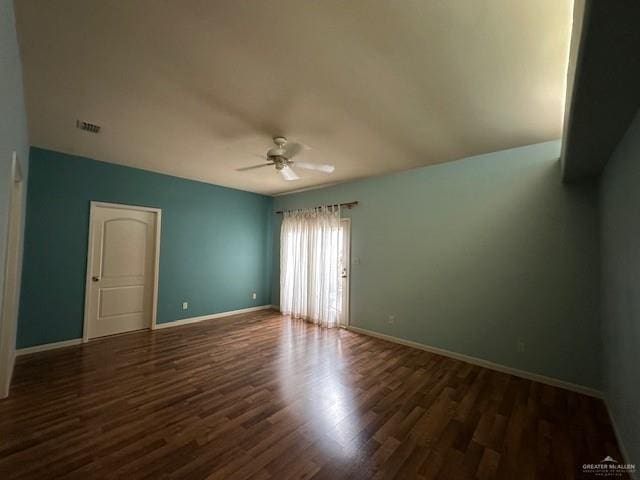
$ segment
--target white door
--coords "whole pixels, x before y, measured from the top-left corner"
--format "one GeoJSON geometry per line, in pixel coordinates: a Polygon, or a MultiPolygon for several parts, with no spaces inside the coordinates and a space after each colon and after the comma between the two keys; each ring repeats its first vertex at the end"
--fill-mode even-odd
{"type": "Polygon", "coordinates": [[[151,327],[151,318],[155,272],[157,212],[139,207],[96,204],[92,203],[91,212],[87,277],[87,303],[85,323],[85,340],[98,337],[143,329],[151,327]]]}
{"type": "Polygon", "coordinates": [[[339,252],[340,272],[341,276],[338,286],[339,289],[338,294],[340,309],[340,326],[349,326],[349,312],[350,308],[349,299],[350,273],[350,232],[351,220],[347,218],[340,221],[339,240],[340,249],[339,252]]]}

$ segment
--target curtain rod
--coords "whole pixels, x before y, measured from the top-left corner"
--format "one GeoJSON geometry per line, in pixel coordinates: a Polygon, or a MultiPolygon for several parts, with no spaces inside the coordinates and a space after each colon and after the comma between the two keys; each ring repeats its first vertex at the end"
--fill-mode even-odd
{"type": "MultiPolygon", "coordinates": [[[[357,201],[352,201],[354,202],[350,202],[335,204],[325,205],[328,206],[336,206],[345,207],[348,209],[350,209],[358,205],[360,203],[357,201]]],[[[282,210],[274,212],[277,214],[282,214],[285,212],[282,210]]],[[[316,208],[320,208],[324,206],[317,206],[319,207],[314,207],[316,208]]],[[[296,210],[295,208],[291,211],[296,210]]]]}

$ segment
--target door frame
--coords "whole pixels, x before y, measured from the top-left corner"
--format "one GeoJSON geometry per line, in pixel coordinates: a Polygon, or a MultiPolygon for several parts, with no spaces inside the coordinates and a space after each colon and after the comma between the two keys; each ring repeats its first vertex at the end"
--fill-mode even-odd
{"type": "Polygon", "coordinates": [[[19,157],[14,150],[11,161],[11,173],[9,181],[9,197],[6,245],[5,251],[0,253],[5,255],[3,296],[0,305],[0,399],[7,397],[9,393],[15,359],[15,349],[19,308],[19,294],[20,288],[23,227],[24,195],[24,181],[19,157]]]}
{"type": "Polygon", "coordinates": [[[341,321],[339,326],[345,328],[350,325],[350,295],[351,273],[351,218],[346,217],[340,219],[340,222],[345,224],[347,227],[345,230],[347,234],[347,238],[345,242],[347,246],[347,278],[346,285],[343,286],[346,290],[343,300],[346,305],[346,310],[344,305],[343,305],[345,321],[343,324],[341,321]]]}
{"type": "Polygon", "coordinates": [[[161,232],[161,223],[162,209],[150,207],[95,201],[90,201],[89,230],[88,234],[87,253],[86,275],[85,284],[85,300],[82,343],[89,342],[88,332],[90,296],[88,293],[91,286],[91,266],[93,263],[93,255],[92,251],[93,233],[92,225],[94,217],[94,213],[97,208],[109,208],[141,211],[154,213],[156,217],[154,252],[153,284],[151,320],[150,329],[156,330],[157,320],[158,289],[160,248],[161,232]]]}

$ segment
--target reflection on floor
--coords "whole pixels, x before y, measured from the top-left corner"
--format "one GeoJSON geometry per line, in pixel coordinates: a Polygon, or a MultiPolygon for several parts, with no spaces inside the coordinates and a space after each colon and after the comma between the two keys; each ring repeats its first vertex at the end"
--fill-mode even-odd
{"type": "Polygon", "coordinates": [[[260,312],[152,332],[141,332],[104,339],[81,346],[19,357],[10,398],[0,402],[0,478],[151,478],[213,479],[364,478],[502,478],[506,479],[579,477],[583,463],[596,463],[607,455],[621,459],[602,403],[595,399],[344,330],[325,330],[283,317],[272,311],[260,312]]]}

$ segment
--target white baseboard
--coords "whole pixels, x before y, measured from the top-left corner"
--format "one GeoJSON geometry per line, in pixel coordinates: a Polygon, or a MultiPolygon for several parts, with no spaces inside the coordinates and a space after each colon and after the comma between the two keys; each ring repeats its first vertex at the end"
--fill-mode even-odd
{"type": "Polygon", "coordinates": [[[262,305],[260,306],[230,311],[182,319],[164,323],[156,324],[154,329],[160,329],[179,326],[189,324],[196,323],[207,320],[220,318],[262,310],[272,309],[273,305],[262,305]]]}
{"type": "MultiPolygon", "coordinates": [[[[605,396],[603,399],[607,412],[609,419],[613,429],[622,458],[623,462],[621,463],[629,464],[636,463],[631,461],[622,438],[619,433],[618,427],[614,417],[608,401],[605,396]]],[[[628,475],[634,480],[638,478],[636,474],[638,472],[633,472],[628,475]]],[[[638,464],[635,465],[638,467],[638,464]]]]}
{"type": "Polygon", "coordinates": [[[82,344],[82,338],[77,338],[79,339],[74,339],[57,342],[39,345],[23,348],[16,350],[16,356],[18,356],[45,351],[67,347],[82,344]]]}
{"type": "Polygon", "coordinates": [[[355,332],[407,346],[463,361],[471,364],[534,381],[598,398],[603,398],[602,392],[592,388],[529,372],[517,369],[474,357],[431,346],[376,332],[358,327],[348,326],[346,328],[355,332]]]}
{"type": "MultiPolygon", "coordinates": [[[[252,307],[244,309],[219,313],[197,317],[188,318],[170,322],[155,325],[155,329],[159,329],[200,322],[204,320],[219,318],[245,313],[262,310],[271,309],[272,305],[261,305],[263,306],[252,307]]],[[[18,349],[16,352],[16,356],[24,355],[56,349],[82,344],[83,342],[82,338],[78,338],[59,342],[51,343],[18,349]]]]}

